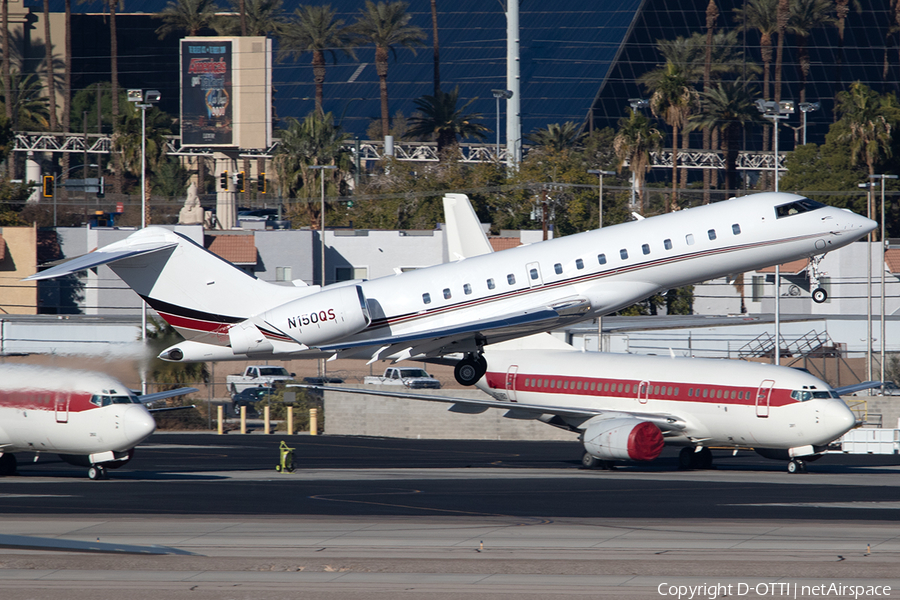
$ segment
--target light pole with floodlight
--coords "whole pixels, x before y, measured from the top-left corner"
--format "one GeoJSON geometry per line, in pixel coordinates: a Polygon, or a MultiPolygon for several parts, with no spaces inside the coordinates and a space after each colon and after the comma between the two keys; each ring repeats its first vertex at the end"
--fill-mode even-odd
{"type": "Polygon", "coordinates": [[[820,109],[820,103],[816,102],[812,103],[808,102],[802,102],[798,104],[798,106],[802,113],[802,141],[803,145],[807,145],[807,112],[814,112],[820,109]]]}
{"type": "MultiPolygon", "coordinates": [[[[778,122],[788,118],[794,111],[794,103],[790,101],[765,101],[760,99],[756,101],[756,105],[763,117],[773,122],[774,136],[774,191],[779,192],[778,143],[778,122]]],[[[775,265],[775,337],[774,364],[780,365],[780,265],[775,265]]]]}
{"type": "Polygon", "coordinates": [[[513,97],[513,92],[510,90],[502,90],[492,89],[492,94],[496,101],[496,160],[499,161],[500,157],[500,114],[499,110],[500,99],[508,100],[513,97]]]}
{"type": "MultiPolygon", "coordinates": [[[[872,275],[871,270],[872,266],[871,255],[872,232],[867,235],[867,241],[866,245],[867,253],[867,293],[866,297],[867,311],[867,330],[866,347],[867,381],[872,381],[872,275]]],[[[872,192],[874,183],[870,181],[864,183],[858,184],[858,188],[865,188],[867,191],[867,217],[872,219],[872,192]]],[[[866,391],[867,395],[871,392],[866,391]]]]}
{"type": "MultiPolygon", "coordinates": [[[[134,102],[136,107],[140,109],[142,114],[141,127],[141,228],[146,227],[147,204],[146,191],[146,110],[151,107],[160,100],[161,95],[158,90],[150,90],[130,89],[126,91],[128,101],[134,102]]],[[[142,343],[146,345],[147,315],[146,301],[142,305],[142,343]]],[[[147,390],[146,373],[142,371],[142,394],[146,394],[147,390]]]]}
{"type": "Polygon", "coordinates": [[[321,171],[320,181],[321,183],[321,204],[320,227],[320,243],[321,263],[320,284],[323,289],[325,286],[325,188],[324,184],[325,170],[334,170],[338,168],[333,165],[314,165],[306,168],[313,170],[317,170],[321,171]]]}
{"type": "Polygon", "coordinates": [[[604,175],[611,176],[616,174],[615,172],[602,170],[590,169],[586,173],[597,175],[599,176],[598,202],[599,216],[599,228],[603,228],[603,179],[604,175]]]}

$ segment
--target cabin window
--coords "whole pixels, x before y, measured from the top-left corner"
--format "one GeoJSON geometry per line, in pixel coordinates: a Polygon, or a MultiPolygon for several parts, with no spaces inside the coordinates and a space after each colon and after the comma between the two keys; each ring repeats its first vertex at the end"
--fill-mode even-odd
{"type": "Polygon", "coordinates": [[[494,279],[490,278],[486,280],[487,286],[488,289],[491,290],[495,289],[495,284],[494,279]]]}
{"type": "Polygon", "coordinates": [[[679,395],[679,389],[680,388],[676,387],[674,389],[674,395],[677,396],[679,395]]]}
{"type": "Polygon", "coordinates": [[[702,395],[704,399],[708,397],[708,389],[705,389],[704,387],[702,395]]]}
{"type": "Polygon", "coordinates": [[[554,266],[554,270],[556,274],[562,274],[563,270],[562,266],[560,263],[556,263],[554,266]]]}
{"type": "Polygon", "coordinates": [[[717,389],[716,398],[721,400],[723,392],[720,388],[718,391],[717,389]]]}
{"type": "Polygon", "coordinates": [[[537,280],[539,276],[538,271],[536,268],[531,268],[529,272],[530,278],[533,280],[537,280]]]}
{"type": "Polygon", "coordinates": [[[659,395],[660,391],[660,386],[654,386],[654,390],[653,394],[655,395],[659,395]]]}
{"type": "Polygon", "coordinates": [[[738,398],[739,400],[743,400],[743,391],[739,391],[738,394],[738,398]]]}
{"type": "Polygon", "coordinates": [[[694,244],[694,238],[693,234],[687,234],[685,237],[686,244],[690,246],[694,244]]]}
{"type": "Polygon", "coordinates": [[[667,389],[667,390],[666,394],[670,396],[673,394],[673,389],[670,385],[667,389]]]}
{"type": "Polygon", "coordinates": [[[580,381],[578,381],[576,385],[576,389],[578,390],[582,390],[582,382],[580,381]]]}
{"type": "Polygon", "coordinates": [[[598,257],[598,261],[600,265],[602,265],[606,264],[607,260],[605,254],[599,254],[598,257]]]}
{"type": "Polygon", "coordinates": [[[424,305],[425,304],[430,304],[431,302],[431,298],[429,293],[423,293],[422,297],[424,305]]]}
{"type": "Polygon", "coordinates": [[[693,388],[689,388],[688,392],[688,396],[691,397],[693,397],[693,388]]]}
{"type": "Polygon", "coordinates": [[[590,390],[593,391],[597,390],[596,389],[596,384],[595,382],[591,382],[590,386],[590,390]]]}
{"type": "Polygon", "coordinates": [[[516,281],[514,274],[508,274],[507,276],[507,280],[509,285],[513,285],[517,282],[516,281]]]}
{"type": "Polygon", "coordinates": [[[549,385],[549,386],[551,389],[555,389],[555,380],[550,380],[549,385]]]}
{"type": "Polygon", "coordinates": [[[627,260],[628,258],[628,253],[627,249],[621,249],[620,252],[620,256],[622,260],[627,260]]]}
{"type": "MultiPolygon", "coordinates": [[[[625,386],[625,390],[624,390],[626,394],[631,392],[631,388],[630,384],[626,384],[625,386]]],[[[636,387],[635,390],[636,392],[636,387]]]]}
{"type": "Polygon", "coordinates": [[[664,242],[664,248],[667,250],[671,250],[673,247],[671,239],[665,239],[664,242]]]}
{"type": "Polygon", "coordinates": [[[739,224],[733,224],[732,226],[732,230],[734,235],[738,235],[741,233],[741,229],[739,224]]]}
{"type": "Polygon", "coordinates": [[[452,295],[451,292],[449,288],[445,288],[444,290],[443,288],[443,295],[444,299],[450,299],[452,295]]]}
{"type": "Polygon", "coordinates": [[[716,239],[716,232],[714,229],[710,229],[709,231],[708,229],[708,236],[711,241],[716,239]]]}
{"type": "Polygon", "coordinates": [[[650,254],[650,249],[649,244],[643,244],[642,247],[642,251],[644,255],[646,255],[650,254]]]}
{"type": "Polygon", "coordinates": [[[472,294],[472,288],[470,284],[467,283],[463,285],[464,294],[468,295],[472,294]]]}
{"type": "Polygon", "coordinates": [[[623,390],[623,384],[621,383],[619,383],[617,388],[617,392],[621,393],[623,390]]]}
{"type": "Polygon", "coordinates": [[[575,260],[576,269],[580,270],[584,268],[584,263],[582,259],[579,258],[575,260]]]}
{"type": "Polygon", "coordinates": [[[731,392],[731,398],[732,400],[736,399],[736,393],[733,389],[731,392]]]}
{"type": "Polygon", "coordinates": [[[565,380],[563,383],[563,389],[569,389],[569,384],[568,380],[565,380]]]}

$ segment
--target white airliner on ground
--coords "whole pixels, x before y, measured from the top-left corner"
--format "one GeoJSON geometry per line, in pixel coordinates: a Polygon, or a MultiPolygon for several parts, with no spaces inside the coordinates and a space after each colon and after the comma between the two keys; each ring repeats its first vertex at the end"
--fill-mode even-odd
{"type": "Polygon", "coordinates": [[[546,333],[493,346],[485,351],[490,369],[476,385],[494,398],[485,400],[364,389],[322,388],[362,394],[449,403],[453,412],[480,414],[491,408],[505,409],[508,418],[533,419],[577,433],[584,445],[583,466],[594,467],[616,460],[650,461],[658,457],[665,443],[681,446],[680,465],[685,468],[709,468],[713,462],[710,448],[751,449],[768,458],[787,460],[790,473],[805,471],[805,461],[816,459],[830,444],[857,424],[854,415],[831,386],[806,372],[786,367],[732,360],[663,357],[578,351],[546,333]]]}
{"type": "Polygon", "coordinates": [[[466,355],[454,373],[461,384],[472,385],[488,370],[483,354],[485,346],[603,315],[670,288],[820,254],[851,243],[875,228],[877,223],[846,210],[829,207],[793,194],[762,193],[521,247],[367,281],[342,282],[322,289],[315,286],[280,286],[256,279],[170,230],[152,227],[137,232],[125,239],[32,276],[30,280],[52,278],[107,263],[136,292],[187,339],[160,354],[166,360],[204,361],[238,359],[324,357],[404,360],[433,358],[455,353],[466,355]]]}
{"type": "Polygon", "coordinates": [[[134,447],[154,432],[156,425],[151,413],[143,404],[196,391],[194,387],[135,397],[124,384],[104,374],[84,371],[7,364],[0,366],[0,475],[10,475],[16,472],[17,463],[15,452],[53,453],[72,464],[89,467],[88,474],[91,479],[106,479],[106,469],[120,467],[131,459],[134,447]]]}

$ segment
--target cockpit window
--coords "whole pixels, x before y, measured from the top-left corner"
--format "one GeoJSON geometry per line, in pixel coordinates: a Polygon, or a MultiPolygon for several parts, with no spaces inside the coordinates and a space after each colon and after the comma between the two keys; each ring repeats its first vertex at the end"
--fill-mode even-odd
{"type": "Polygon", "coordinates": [[[93,395],[90,402],[96,406],[107,406],[113,404],[123,404],[140,403],[137,399],[130,396],[93,395]]]}
{"type": "Polygon", "coordinates": [[[841,398],[838,394],[832,390],[795,390],[791,392],[791,398],[803,402],[812,399],[841,398]]]}
{"type": "Polygon", "coordinates": [[[781,218],[816,210],[825,207],[826,205],[807,198],[802,199],[775,207],[776,215],[777,218],[781,218]]]}

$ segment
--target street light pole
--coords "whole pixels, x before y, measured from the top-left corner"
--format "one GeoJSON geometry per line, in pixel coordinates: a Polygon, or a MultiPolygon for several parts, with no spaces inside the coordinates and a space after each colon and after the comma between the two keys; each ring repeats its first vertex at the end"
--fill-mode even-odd
{"type": "Polygon", "coordinates": [[[881,357],[880,372],[880,376],[882,395],[884,394],[885,368],[886,354],[886,330],[885,313],[886,307],[885,284],[885,257],[887,240],[886,239],[885,210],[885,179],[897,179],[898,175],[892,175],[882,174],[880,175],[871,175],[870,179],[881,179],[881,208],[880,212],[881,228],[881,258],[880,305],[880,353],[881,357]]]}
{"type": "Polygon", "coordinates": [[[325,286],[325,187],[324,182],[325,170],[335,170],[337,167],[333,165],[312,165],[307,168],[311,170],[319,170],[321,173],[320,179],[321,189],[321,203],[320,226],[320,284],[323,289],[325,286]]]}
{"type": "Polygon", "coordinates": [[[820,103],[801,102],[798,106],[802,113],[802,141],[803,145],[807,145],[807,112],[814,112],[820,109],[820,103]]]}
{"type": "Polygon", "coordinates": [[[598,202],[599,216],[599,228],[603,228],[603,175],[615,175],[614,171],[608,171],[591,169],[587,171],[590,174],[594,174],[599,176],[598,202]]]}
{"type": "MultiPolygon", "coordinates": [[[[871,251],[872,235],[870,231],[867,237],[866,249],[867,267],[867,293],[866,297],[867,313],[866,363],[867,367],[867,381],[872,381],[872,294],[871,251]]],[[[872,187],[873,183],[871,181],[857,185],[858,187],[867,189],[867,217],[872,219],[872,187]]],[[[867,391],[867,395],[871,392],[867,391]]]]}
{"type": "MultiPolygon", "coordinates": [[[[774,191],[779,192],[778,134],[778,122],[787,118],[794,113],[794,103],[790,101],[765,101],[760,99],[756,101],[756,105],[763,117],[773,122],[774,136],[774,191]]],[[[775,270],[775,337],[774,364],[780,366],[780,265],[776,265],[775,270]]]]}
{"type": "Polygon", "coordinates": [[[493,89],[492,94],[496,101],[496,159],[499,163],[500,155],[500,114],[499,109],[500,99],[509,99],[513,96],[513,92],[510,90],[499,90],[493,89]]]}

